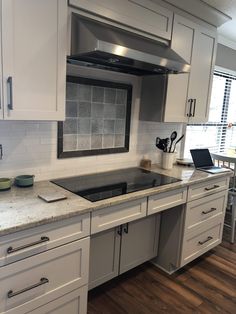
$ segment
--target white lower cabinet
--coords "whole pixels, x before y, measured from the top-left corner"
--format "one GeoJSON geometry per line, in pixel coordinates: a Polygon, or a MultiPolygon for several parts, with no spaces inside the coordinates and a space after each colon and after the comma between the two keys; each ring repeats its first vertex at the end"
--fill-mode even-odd
{"type": "Polygon", "coordinates": [[[29,314],[80,314],[87,313],[87,302],[84,301],[87,300],[87,293],[88,289],[87,285],[86,285],[67,294],[58,299],[52,301],[43,306],[37,308],[29,312],[26,313],[29,314]]]}
{"type": "Polygon", "coordinates": [[[90,249],[90,255],[89,278],[89,290],[119,275],[119,263],[120,249],[121,237],[118,233],[119,227],[117,228],[113,228],[99,233],[91,236],[90,249]]]}
{"type": "Polygon", "coordinates": [[[187,203],[161,212],[161,222],[159,246],[158,254],[153,263],[167,272],[172,273],[203,254],[217,245],[221,244],[225,211],[227,200],[229,176],[212,180],[208,180],[202,183],[194,184],[188,188],[188,194],[187,203]]]}
{"type": "Polygon", "coordinates": [[[90,258],[89,283],[89,288],[91,289],[124,272],[146,261],[151,259],[157,255],[159,230],[160,219],[160,215],[153,215],[120,226],[97,234],[91,237],[90,258]]]}
{"type": "Polygon", "coordinates": [[[89,214],[84,214],[79,216],[48,224],[22,231],[0,237],[0,314],[23,314],[30,313],[85,314],[87,305],[90,237],[89,238],[90,221],[89,214]]]}

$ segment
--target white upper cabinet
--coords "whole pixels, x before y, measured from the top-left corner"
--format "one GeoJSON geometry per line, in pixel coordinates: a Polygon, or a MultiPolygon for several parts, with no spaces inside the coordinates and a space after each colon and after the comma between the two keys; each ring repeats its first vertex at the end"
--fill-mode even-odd
{"type": "Polygon", "coordinates": [[[216,32],[202,27],[180,16],[175,15],[174,20],[171,47],[174,50],[192,66],[189,74],[169,75],[164,116],[164,122],[200,122],[198,123],[206,122],[208,118],[209,104],[215,59],[216,47],[216,32]]]}
{"type": "MultiPolygon", "coordinates": [[[[2,84],[2,67],[0,66],[0,120],[4,119],[3,118],[3,105],[2,84]]],[[[1,8],[1,0],[0,3],[0,59],[1,60],[2,60],[1,53],[2,52],[1,45],[2,41],[1,36],[2,33],[1,28],[1,24],[2,24],[1,22],[2,18],[1,20],[2,15],[1,8]]],[[[0,61],[0,65],[1,64],[1,61],[0,61]]]]}
{"type": "Polygon", "coordinates": [[[106,19],[109,24],[109,20],[118,23],[120,27],[124,26],[128,26],[133,31],[137,30],[145,34],[159,37],[170,40],[171,38],[171,31],[173,16],[172,12],[148,0],[77,0],[69,0],[70,5],[79,9],[85,12],[90,12],[106,19]]]}
{"type": "Polygon", "coordinates": [[[63,120],[65,116],[65,91],[66,69],[66,43],[67,21],[67,0],[20,0],[2,0],[2,47],[3,81],[4,119],[13,120],[63,120]]]}

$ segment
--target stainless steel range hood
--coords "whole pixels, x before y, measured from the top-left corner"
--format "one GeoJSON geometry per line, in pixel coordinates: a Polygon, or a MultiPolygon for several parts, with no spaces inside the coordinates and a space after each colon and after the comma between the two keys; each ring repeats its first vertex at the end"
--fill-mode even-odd
{"type": "Polygon", "coordinates": [[[152,40],[107,24],[95,21],[80,16],[72,12],[71,39],[71,54],[67,61],[74,62],[88,66],[137,75],[141,75],[177,73],[189,72],[190,66],[177,54],[167,46],[160,42],[152,40]]]}

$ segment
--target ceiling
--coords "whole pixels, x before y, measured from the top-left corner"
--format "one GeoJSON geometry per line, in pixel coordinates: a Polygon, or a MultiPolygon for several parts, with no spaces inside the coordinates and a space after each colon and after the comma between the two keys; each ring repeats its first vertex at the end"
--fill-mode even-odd
{"type": "Polygon", "coordinates": [[[218,10],[231,17],[232,19],[233,20],[227,22],[218,28],[218,32],[224,37],[235,42],[236,42],[236,0],[201,0],[204,2],[208,4],[218,10]]]}

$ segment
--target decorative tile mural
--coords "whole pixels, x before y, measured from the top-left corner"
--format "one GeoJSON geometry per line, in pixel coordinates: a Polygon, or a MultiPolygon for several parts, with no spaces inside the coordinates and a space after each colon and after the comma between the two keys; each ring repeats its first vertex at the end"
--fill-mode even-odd
{"type": "Polygon", "coordinates": [[[129,142],[130,120],[131,108],[132,86],[130,85],[71,76],[67,76],[66,101],[66,121],[58,123],[58,158],[74,157],[79,156],[114,153],[124,152],[129,150],[129,142]]]}

